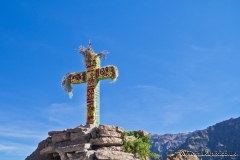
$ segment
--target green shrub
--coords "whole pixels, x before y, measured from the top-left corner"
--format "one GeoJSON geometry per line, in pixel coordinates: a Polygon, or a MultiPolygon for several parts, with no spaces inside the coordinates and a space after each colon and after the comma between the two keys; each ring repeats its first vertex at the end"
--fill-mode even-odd
{"type": "Polygon", "coordinates": [[[151,146],[150,139],[150,135],[144,136],[140,136],[136,133],[133,131],[131,131],[127,132],[125,131],[122,133],[123,137],[123,145],[128,153],[131,153],[136,154],[143,160],[147,159],[145,158],[147,157],[158,158],[161,156],[158,154],[154,153],[150,151],[151,146]],[[136,139],[133,141],[128,141],[126,140],[126,136],[134,136],[136,139]]]}

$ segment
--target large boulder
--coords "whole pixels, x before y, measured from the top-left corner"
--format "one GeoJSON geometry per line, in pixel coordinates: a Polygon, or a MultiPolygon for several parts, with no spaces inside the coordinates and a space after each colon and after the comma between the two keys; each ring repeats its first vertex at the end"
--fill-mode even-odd
{"type": "Polygon", "coordinates": [[[95,151],[93,150],[89,150],[91,151],[78,152],[80,153],[76,152],[78,153],[67,153],[67,155],[69,158],[69,160],[94,160],[95,158],[95,151]]]}
{"type": "Polygon", "coordinates": [[[89,141],[93,144],[91,145],[106,146],[118,146],[123,144],[123,142],[121,138],[109,137],[103,137],[99,138],[92,139],[89,141]]]}
{"type": "Polygon", "coordinates": [[[184,150],[181,150],[177,151],[177,152],[173,154],[168,156],[167,159],[168,160],[199,160],[199,159],[193,152],[184,150]]]}
{"type": "Polygon", "coordinates": [[[95,153],[97,159],[102,160],[110,159],[119,160],[136,160],[136,158],[133,154],[129,153],[124,153],[126,152],[119,151],[115,148],[116,149],[109,147],[102,147],[104,148],[97,149],[95,153]]]}

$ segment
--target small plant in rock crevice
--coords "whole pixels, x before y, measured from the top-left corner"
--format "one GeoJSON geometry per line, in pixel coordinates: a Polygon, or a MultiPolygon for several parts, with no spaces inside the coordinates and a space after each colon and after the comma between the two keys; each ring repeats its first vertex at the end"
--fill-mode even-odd
{"type": "Polygon", "coordinates": [[[123,138],[123,145],[125,148],[126,152],[131,153],[138,155],[141,160],[146,160],[147,157],[158,158],[160,157],[160,155],[152,152],[150,150],[151,146],[150,139],[150,135],[144,136],[138,136],[140,135],[133,131],[127,131],[129,132],[124,131],[122,134],[123,138]],[[136,139],[133,141],[127,141],[126,136],[134,136],[136,139]]]}

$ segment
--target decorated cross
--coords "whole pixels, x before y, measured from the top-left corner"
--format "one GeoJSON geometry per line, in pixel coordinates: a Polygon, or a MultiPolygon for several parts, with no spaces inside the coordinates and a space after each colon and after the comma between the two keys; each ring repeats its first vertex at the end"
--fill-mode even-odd
{"type": "Polygon", "coordinates": [[[86,102],[87,110],[87,124],[93,124],[97,127],[100,123],[100,93],[99,95],[100,87],[100,83],[99,81],[103,79],[107,79],[111,78],[112,82],[116,81],[116,80],[118,76],[118,69],[114,66],[111,65],[103,67],[100,68],[100,60],[102,57],[106,58],[106,53],[107,52],[103,51],[97,54],[94,52],[91,46],[91,42],[89,40],[89,44],[87,49],[81,46],[80,47],[79,53],[83,54],[86,68],[86,72],[81,72],[67,73],[64,77],[62,81],[62,85],[65,90],[69,95],[71,99],[72,95],[72,89],[71,84],[76,84],[87,83],[87,98],[86,102]]]}

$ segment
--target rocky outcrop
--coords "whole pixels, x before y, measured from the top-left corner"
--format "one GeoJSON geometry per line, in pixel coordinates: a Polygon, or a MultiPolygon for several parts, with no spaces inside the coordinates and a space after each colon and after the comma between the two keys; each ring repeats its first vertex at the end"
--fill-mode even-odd
{"type": "Polygon", "coordinates": [[[199,158],[192,152],[184,150],[180,150],[173,154],[168,156],[167,159],[168,160],[199,160],[199,158]]]}
{"type": "MultiPolygon", "coordinates": [[[[81,125],[81,126],[72,129],[68,129],[61,131],[52,131],[48,133],[49,137],[45,140],[41,142],[36,150],[31,155],[26,158],[26,160],[104,160],[108,159],[123,160],[139,160],[138,156],[131,153],[126,153],[123,144],[122,134],[124,130],[122,127],[116,126],[118,127],[107,125],[99,125],[99,128],[92,125],[84,125],[86,126],[81,125]]],[[[141,136],[149,134],[147,132],[140,130],[136,132],[141,136]]],[[[135,138],[130,136],[126,138],[131,142],[135,138]]]]}
{"type": "Polygon", "coordinates": [[[48,157],[48,155],[42,155],[41,156],[40,151],[46,147],[50,144],[51,144],[51,140],[52,139],[48,138],[45,140],[41,141],[38,145],[37,149],[29,156],[25,159],[28,160],[49,160],[48,157]]]}

